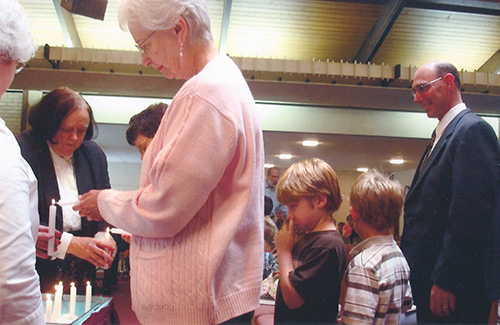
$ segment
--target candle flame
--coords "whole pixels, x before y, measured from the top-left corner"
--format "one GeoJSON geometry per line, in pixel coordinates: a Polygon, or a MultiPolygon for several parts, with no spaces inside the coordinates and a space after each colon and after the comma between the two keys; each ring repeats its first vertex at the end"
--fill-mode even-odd
{"type": "Polygon", "coordinates": [[[55,205],[55,201],[56,203],[55,199],[52,199],[52,205],[55,205]]]}
{"type": "Polygon", "coordinates": [[[90,281],[87,281],[87,285],[90,285],[90,281]]]}
{"type": "Polygon", "coordinates": [[[72,286],[70,287],[72,287],[76,286],[75,285],[74,281],[73,283],[72,281],[70,285],[72,286]]]}

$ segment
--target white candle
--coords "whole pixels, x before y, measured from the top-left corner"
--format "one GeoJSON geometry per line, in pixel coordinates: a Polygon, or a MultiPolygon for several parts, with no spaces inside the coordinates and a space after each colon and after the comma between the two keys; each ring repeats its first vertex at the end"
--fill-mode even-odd
{"type": "Polygon", "coordinates": [[[59,200],[56,204],[60,206],[68,205],[72,205],[72,206],[76,204],[80,203],[80,199],[79,201],[76,197],[76,199],[63,199],[59,200]]]}
{"type": "Polygon", "coordinates": [[[92,286],[91,286],[89,281],[87,281],[86,291],[85,300],[85,312],[89,311],[91,306],[92,290],[92,286]]]}
{"type": "Polygon", "coordinates": [[[107,242],[111,242],[112,238],[112,237],[110,233],[110,228],[108,227],[107,226],[106,231],[105,238],[107,242]]]}
{"type": "Polygon", "coordinates": [[[52,303],[51,296],[52,295],[48,294],[45,296],[47,297],[46,302],[46,308],[45,319],[46,323],[50,322],[51,321],[52,311],[52,303]]]}
{"type": "Polygon", "coordinates": [[[76,297],[77,292],[76,289],[74,282],[71,283],[70,294],[70,305],[69,312],[70,316],[75,316],[76,297]]]}
{"type": "Polygon", "coordinates": [[[111,228],[110,231],[110,233],[114,234],[118,234],[120,235],[125,233],[126,232],[122,229],[116,228],[111,228]]]}
{"type": "Polygon", "coordinates": [[[62,298],[63,292],[63,287],[62,282],[58,282],[60,284],[55,286],[56,290],[55,295],[53,310],[51,318],[52,322],[57,322],[60,317],[61,313],[62,298]]]}
{"type": "Polygon", "coordinates": [[[49,234],[53,236],[52,237],[48,242],[48,247],[47,254],[50,256],[54,255],[54,248],[55,234],[56,214],[56,206],[54,205],[55,201],[53,200],[52,200],[52,204],[49,208],[49,221],[48,225],[49,229],[49,234]]]}

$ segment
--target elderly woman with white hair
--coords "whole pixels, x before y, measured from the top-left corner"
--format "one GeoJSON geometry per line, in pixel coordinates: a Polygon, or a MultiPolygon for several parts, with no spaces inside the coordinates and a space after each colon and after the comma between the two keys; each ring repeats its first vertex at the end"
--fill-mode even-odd
{"type": "Polygon", "coordinates": [[[119,18],[122,28],[128,28],[142,55],[142,61],[145,66],[153,66],[169,79],[183,79],[187,80],[172,100],[153,139],[143,157],[140,190],[126,192],[111,190],[91,191],[81,196],[82,202],[74,207],[91,220],[104,220],[131,233],[131,286],[133,307],[141,323],[202,324],[216,324],[226,322],[250,323],[252,312],[258,307],[263,268],[263,159],[263,139],[254,99],[241,72],[231,59],[214,48],[207,9],[204,0],[126,0],[119,6],[119,18]]]}
{"type": "MultiPolygon", "coordinates": [[[[37,206],[37,181],[31,169],[21,155],[19,147],[12,133],[6,126],[4,120],[0,118],[0,195],[0,259],[1,263],[0,272],[0,324],[44,324],[44,312],[39,285],[39,278],[35,269],[35,242],[37,237],[39,224],[37,206]]],[[[34,54],[37,48],[32,39],[28,21],[20,4],[15,0],[0,0],[0,97],[4,94],[12,82],[16,73],[34,54]]]]}

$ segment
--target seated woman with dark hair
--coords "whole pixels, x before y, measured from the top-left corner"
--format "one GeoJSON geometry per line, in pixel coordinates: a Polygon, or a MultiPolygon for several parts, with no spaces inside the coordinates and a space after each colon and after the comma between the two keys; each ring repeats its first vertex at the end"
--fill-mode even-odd
{"type": "Polygon", "coordinates": [[[131,145],[136,146],[140,153],[142,159],[146,150],[157,131],[168,105],[164,103],[157,103],[149,106],[144,110],[130,118],[129,125],[126,134],[127,142],[131,145]]]}

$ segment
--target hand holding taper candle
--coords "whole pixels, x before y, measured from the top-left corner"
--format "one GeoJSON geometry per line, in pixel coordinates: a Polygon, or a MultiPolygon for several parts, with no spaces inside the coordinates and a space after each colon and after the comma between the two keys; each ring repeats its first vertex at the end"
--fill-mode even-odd
{"type": "Polygon", "coordinates": [[[80,196],[77,198],[81,201],[73,207],[74,210],[80,212],[80,215],[85,217],[91,221],[102,221],[103,219],[98,209],[97,199],[99,194],[103,190],[92,190],[80,196]]]}
{"type": "Polygon", "coordinates": [[[48,247],[48,243],[49,239],[54,238],[54,252],[58,251],[57,250],[57,246],[61,244],[60,239],[62,235],[57,229],[54,235],[49,235],[49,226],[40,225],[39,227],[36,245],[36,255],[37,257],[45,259],[49,258],[48,251],[47,253],[48,247]]]}

